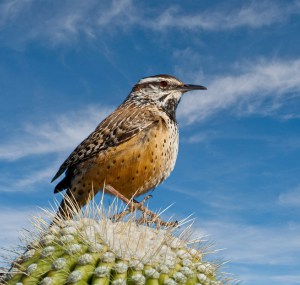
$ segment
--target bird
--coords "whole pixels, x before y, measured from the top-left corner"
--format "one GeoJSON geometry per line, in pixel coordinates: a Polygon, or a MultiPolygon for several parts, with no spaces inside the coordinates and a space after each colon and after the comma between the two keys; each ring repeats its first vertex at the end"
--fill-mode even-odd
{"type": "Polygon", "coordinates": [[[74,214],[74,208],[71,214],[69,210],[70,204],[77,204],[77,213],[89,200],[108,184],[122,196],[128,199],[135,198],[154,189],[168,177],[173,169],[177,158],[179,139],[178,124],[176,118],[176,110],[183,94],[193,90],[206,90],[207,88],[201,85],[185,84],[174,76],[162,74],[141,78],[133,87],[131,91],[120,106],[103,120],[89,136],[80,143],[62,164],[53,178],[52,182],[65,173],[64,178],[55,186],[54,193],[67,190],[57,212],[56,217],[67,219],[72,218],[74,214]]]}

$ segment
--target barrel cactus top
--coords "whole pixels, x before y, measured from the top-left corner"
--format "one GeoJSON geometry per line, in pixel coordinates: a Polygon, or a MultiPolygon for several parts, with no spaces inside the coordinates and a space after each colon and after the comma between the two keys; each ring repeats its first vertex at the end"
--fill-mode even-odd
{"type": "Polygon", "coordinates": [[[0,280],[0,284],[17,285],[51,285],[74,284],[86,285],[90,284],[97,285],[123,285],[127,284],[134,285],[174,285],[178,284],[197,285],[210,285],[233,284],[230,280],[222,275],[219,271],[220,264],[204,261],[205,251],[189,244],[189,230],[176,228],[159,229],[149,226],[137,224],[133,216],[125,221],[113,222],[102,212],[97,218],[85,217],[78,215],[75,220],[64,220],[58,221],[50,227],[46,223],[41,221],[36,235],[31,240],[24,253],[13,261],[9,270],[0,280]]]}

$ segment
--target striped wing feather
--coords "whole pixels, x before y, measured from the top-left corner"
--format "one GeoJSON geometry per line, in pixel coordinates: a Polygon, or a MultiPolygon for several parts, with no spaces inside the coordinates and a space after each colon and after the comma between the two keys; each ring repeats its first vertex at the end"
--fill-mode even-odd
{"type": "Polygon", "coordinates": [[[123,108],[119,107],[98,125],[97,127],[85,140],[81,142],[60,167],[58,171],[51,181],[52,182],[68,169],[96,155],[100,152],[109,148],[114,147],[131,139],[141,131],[156,123],[154,113],[149,110],[138,107],[123,108]]]}

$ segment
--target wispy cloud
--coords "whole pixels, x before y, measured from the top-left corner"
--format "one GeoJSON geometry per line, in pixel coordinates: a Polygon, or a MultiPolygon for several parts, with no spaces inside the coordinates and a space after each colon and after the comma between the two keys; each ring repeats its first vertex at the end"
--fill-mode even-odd
{"type": "Polygon", "coordinates": [[[83,1],[75,0],[71,2],[66,1],[54,4],[54,6],[52,1],[44,1],[40,3],[36,1],[29,0],[21,1],[14,1],[6,0],[0,6],[0,30],[3,34],[2,36],[4,42],[11,41],[14,43],[25,43],[29,41],[38,40],[55,45],[72,43],[82,37],[92,39],[106,31],[110,32],[115,28],[123,28],[131,25],[138,13],[133,12],[134,6],[131,0],[114,0],[109,2],[90,0],[83,1]]]}
{"type": "MultiPolygon", "coordinates": [[[[31,217],[35,210],[26,208],[21,209],[11,208],[2,207],[0,211],[0,225],[1,229],[0,234],[0,247],[5,248],[9,246],[15,246],[19,243],[20,233],[23,228],[28,228],[30,223],[29,222],[29,218],[31,217]]],[[[0,253],[3,253],[2,249],[0,253]]]]}
{"type": "Polygon", "coordinates": [[[271,25],[284,20],[292,14],[300,12],[300,6],[295,3],[290,3],[287,5],[277,4],[276,2],[264,1],[260,2],[256,1],[249,2],[251,3],[246,4],[241,7],[232,9],[232,7],[222,7],[222,10],[215,10],[205,11],[197,14],[191,13],[188,15],[182,12],[182,10],[178,6],[169,8],[161,13],[155,22],[153,22],[151,26],[156,29],[176,28],[187,29],[199,29],[213,31],[226,30],[230,30],[243,27],[258,28],[271,25]]]}
{"type": "Polygon", "coordinates": [[[240,284],[249,284],[263,285],[267,284],[278,285],[286,284],[293,285],[298,285],[299,283],[300,275],[297,271],[293,274],[289,274],[283,270],[277,269],[273,270],[275,271],[269,272],[269,270],[262,270],[253,274],[249,268],[243,268],[242,271],[246,273],[242,274],[244,273],[239,274],[240,279],[242,279],[242,283],[240,284]]]}
{"type": "MultiPolygon", "coordinates": [[[[189,137],[182,137],[180,142],[190,144],[197,143],[201,143],[204,145],[211,142],[216,141],[242,141],[246,143],[251,142],[262,143],[267,146],[270,150],[285,153],[293,151],[300,149],[300,137],[296,134],[283,136],[281,135],[273,135],[259,134],[243,133],[245,132],[238,133],[234,131],[225,131],[221,129],[216,129],[212,130],[202,130],[198,133],[194,133],[189,137]]],[[[294,119],[294,117],[290,118],[288,119],[294,119]]]]}
{"type": "Polygon", "coordinates": [[[36,170],[19,170],[15,172],[10,172],[0,177],[0,192],[20,192],[27,193],[33,192],[39,190],[49,184],[52,177],[57,170],[59,165],[56,163],[49,166],[45,166],[39,165],[40,169],[36,170]]]}
{"type": "Polygon", "coordinates": [[[222,75],[215,78],[207,84],[208,90],[201,95],[187,94],[183,100],[179,109],[179,115],[189,123],[198,120],[202,120],[219,111],[230,108],[238,114],[242,115],[249,114],[258,114],[269,115],[283,106],[289,97],[295,96],[299,97],[300,83],[298,75],[300,72],[300,58],[290,60],[269,60],[265,59],[249,64],[245,63],[241,65],[237,69],[233,75],[222,75]]]}
{"type": "Polygon", "coordinates": [[[66,114],[58,116],[50,120],[46,123],[42,123],[38,124],[28,123],[24,125],[24,133],[18,135],[14,138],[9,138],[9,141],[0,144],[0,160],[14,160],[31,155],[45,154],[57,152],[63,152],[67,150],[71,150],[76,147],[78,143],[84,139],[111,110],[109,107],[90,107],[83,110],[75,112],[70,112],[66,114]],[[18,139],[22,136],[22,140],[18,139]],[[74,124],[76,121],[76,127],[74,124]]]}
{"type": "Polygon", "coordinates": [[[286,191],[286,192],[280,194],[278,200],[280,205],[286,206],[289,207],[299,207],[300,205],[300,186],[299,186],[290,191],[286,191]]]}
{"type": "Polygon", "coordinates": [[[28,12],[28,8],[29,10],[32,2],[32,0],[28,0],[20,1],[16,0],[13,0],[9,1],[3,1],[1,5],[0,6],[0,30],[11,23],[16,20],[19,15],[20,14],[28,12]]]}
{"type": "Polygon", "coordinates": [[[55,153],[63,160],[67,154],[73,150],[90,132],[94,130],[97,125],[112,109],[108,107],[88,107],[83,110],[70,112],[51,118],[45,123],[26,123],[22,133],[14,134],[16,136],[7,138],[7,142],[0,143],[0,160],[9,161],[12,163],[17,160],[27,157],[31,159],[30,167],[24,168],[18,166],[18,172],[10,171],[4,175],[5,170],[1,170],[3,175],[0,178],[0,192],[22,192],[27,193],[35,191],[48,184],[59,166],[59,162],[55,160],[50,163],[47,159],[47,155],[55,153]],[[36,159],[36,155],[44,155],[45,160],[36,159]],[[22,136],[22,140],[18,139],[22,136]]]}
{"type": "MultiPolygon", "coordinates": [[[[225,220],[220,219],[216,220],[209,220],[199,223],[199,228],[197,232],[202,235],[208,235],[208,240],[217,240],[216,248],[224,248],[220,255],[226,258],[231,263],[237,264],[242,269],[239,278],[247,282],[255,279],[261,284],[270,284],[272,280],[277,281],[281,280],[285,274],[282,272],[277,275],[273,273],[269,275],[262,270],[256,270],[256,277],[253,276],[252,267],[261,265],[262,268],[271,267],[276,268],[278,265],[281,269],[283,265],[291,265],[299,263],[300,245],[299,237],[300,233],[300,225],[296,226],[285,225],[267,226],[241,224],[225,220]]],[[[287,278],[292,277],[293,271],[286,274],[287,278]]],[[[295,270],[294,274],[299,273],[295,270]]]]}
{"type": "Polygon", "coordinates": [[[217,240],[221,247],[228,249],[227,257],[234,262],[249,264],[262,264],[279,265],[290,264],[296,261],[299,261],[300,245],[300,241],[298,237],[300,233],[300,227],[290,227],[289,225],[283,226],[271,227],[240,224],[218,220],[220,221],[208,221],[203,223],[202,227],[213,239],[217,240]],[[244,243],[240,241],[246,241],[244,243]]]}
{"type": "MultiPolygon", "coordinates": [[[[107,2],[91,0],[81,1],[75,0],[71,2],[65,1],[55,5],[50,1],[39,2],[30,0],[20,1],[13,1],[5,0],[0,6],[0,29],[9,39],[15,42],[25,42],[33,40],[41,40],[56,45],[69,43],[82,38],[94,39],[106,32],[111,36],[115,29],[126,31],[138,27],[142,27],[150,30],[163,31],[170,29],[218,31],[223,30],[230,30],[243,27],[258,28],[287,20],[291,15],[300,13],[300,6],[298,2],[292,2],[285,5],[271,1],[255,1],[236,7],[226,6],[203,11],[199,13],[191,12],[178,5],[171,5],[163,9],[150,8],[133,0],[115,0],[107,2]],[[41,5],[48,8],[41,9],[41,5]]],[[[2,40],[8,40],[3,35],[2,40]]]]}
{"type": "Polygon", "coordinates": [[[279,284],[287,283],[288,284],[299,284],[300,275],[298,274],[290,275],[292,274],[283,275],[285,274],[277,274],[269,279],[273,280],[272,279],[279,284]]]}

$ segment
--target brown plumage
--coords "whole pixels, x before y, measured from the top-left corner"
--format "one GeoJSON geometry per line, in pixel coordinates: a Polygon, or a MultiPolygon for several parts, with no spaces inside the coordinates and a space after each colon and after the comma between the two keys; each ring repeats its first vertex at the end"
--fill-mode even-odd
{"type": "Polygon", "coordinates": [[[207,88],[196,85],[186,85],[173,76],[165,75],[159,75],[141,79],[133,88],[131,93],[119,107],[98,125],[96,129],[74,150],[61,166],[52,181],[58,178],[62,173],[67,172],[62,181],[57,184],[54,191],[56,193],[68,189],[58,211],[60,217],[68,216],[68,201],[75,201],[80,208],[86,204],[89,196],[95,194],[106,185],[110,185],[129,199],[145,193],[154,188],[169,176],[175,165],[178,149],[178,131],[175,113],[178,104],[183,93],[192,90],[207,88]]]}

